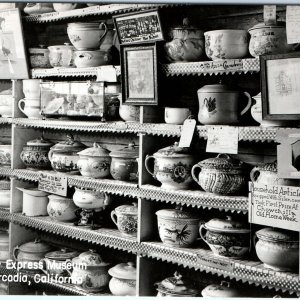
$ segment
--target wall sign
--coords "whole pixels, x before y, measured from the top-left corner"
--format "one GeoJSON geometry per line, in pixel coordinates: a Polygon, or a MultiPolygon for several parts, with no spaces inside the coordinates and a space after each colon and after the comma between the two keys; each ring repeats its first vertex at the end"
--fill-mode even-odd
{"type": "Polygon", "coordinates": [[[206,254],[200,255],[202,254],[197,254],[197,263],[202,265],[219,269],[229,272],[233,272],[234,268],[234,262],[228,259],[221,258],[221,259],[215,256],[211,256],[206,254]]]}
{"type": "Polygon", "coordinates": [[[300,6],[294,5],[292,6],[287,6],[286,9],[286,24],[287,42],[289,44],[296,43],[300,43],[300,6]]]}
{"type": "Polygon", "coordinates": [[[252,223],[275,227],[291,230],[300,231],[300,187],[296,187],[279,185],[273,185],[253,183],[249,183],[249,222],[252,223]]]}
{"type": "Polygon", "coordinates": [[[38,189],[52,194],[56,194],[62,196],[66,196],[67,194],[67,177],[66,175],[54,172],[50,172],[44,173],[46,172],[40,172],[39,175],[39,180],[38,189]]]}

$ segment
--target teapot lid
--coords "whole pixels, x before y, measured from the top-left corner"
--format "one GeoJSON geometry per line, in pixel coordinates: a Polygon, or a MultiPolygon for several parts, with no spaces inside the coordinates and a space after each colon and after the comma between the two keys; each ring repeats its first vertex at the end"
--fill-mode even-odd
{"type": "Polygon", "coordinates": [[[91,249],[87,251],[82,253],[78,256],[74,258],[73,259],[72,261],[76,264],[85,264],[88,266],[103,266],[108,264],[104,262],[101,257],[95,250],[91,249]]]}
{"type": "Polygon", "coordinates": [[[20,250],[24,252],[37,253],[49,252],[52,248],[53,247],[48,244],[39,240],[40,239],[34,239],[36,240],[25,243],[20,246],[19,247],[20,250]]]}
{"type": "Polygon", "coordinates": [[[156,215],[159,217],[170,219],[191,219],[200,220],[197,216],[189,212],[185,211],[182,210],[182,207],[178,206],[174,209],[163,209],[156,212],[156,215]]]}
{"type": "Polygon", "coordinates": [[[120,214],[137,215],[138,213],[138,208],[136,203],[132,203],[132,205],[123,205],[119,206],[115,209],[116,213],[120,214]]]}
{"type": "Polygon", "coordinates": [[[119,278],[121,279],[136,280],[136,271],[135,264],[132,262],[129,262],[125,263],[121,263],[117,265],[116,265],[108,270],[109,275],[110,275],[113,277],[119,278]]]}
{"type": "Polygon", "coordinates": [[[222,81],[221,81],[217,84],[205,85],[199,89],[198,90],[197,92],[204,93],[235,93],[239,92],[238,90],[234,90],[229,86],[222,83],[222,81]]]}
{"type": "Polygon", "coordinates": [[[109,150],[106,149],[97,143],[94,143],[92,147],[85,149],[77,153],[78,154],[83,156],[98,157],[108,157],[109,155],[109,150]]]}
{"type": "Polygon", "coordinates": [[[241,292],[238,291],[238,290],[231,287],[230,288],[230,283],[225,281],[222,281],[221,284],[212,284],[203,289],[201,293],[203,297],[218,297],[222,298],[229,297],[237,297],[241,296],[241,292]]]}
{"type": "Polygon", "coordinates": [[[52,147],[51,146],[51,150],[53,150],[57,152],[72,152],[76,151],[77,152],[82,150],[86,148],[86,146],[80,142],[79,141],[75,141],[73,136],[72,134],[68,134],[67,137],[67,139],[56,144],[52,147]]]}
{"type": "Polygon", "coordinates": [[[71,249],[63,248],[62,249],[55,251],[49,252],[45,254],[45,257],[50,259],[59,260],[64,260],[71,259],[79,255],[79,253],[78,252],[71,249]]]}
{"type": "Polygon", "coordinates": [[[181,147],[177,146],[180,144],[177,142],[175,142],[174,145],[173,145],[160,149],[155,153],[154,154],[155,157],[174,157],[172,158],[178,157],[182,157],[191,156],[190,149],[191,148],[185,147],[181,147]]]}
{"type": "Polygon", "coordinates": [[[138,158],[139,154],[139,147],[135,145],[134,141],[127,146],[118,150],[111,151],[109,155],[112,157],[130,158],[138,158]]]}
{"type": "Polygon", "coordinates": [[[250,232],[250,230],[244,223],[233,220],[231,216],[227,216],[227,218],[225,219],[214,218],[209,221],[204,225],[207,230],[217,231],[218,232],[237,233],[246,233],[250,232]]]}
{"type": "Polygon", "coordinates": [[[262,240],[268,241],[285,242],[299,242],[299,234],[300,233],[287,230],[267,227],[260,230],[256,232],[257,237],[262,240]]]}
{"type": "Polygon", "coordinates": [[[261,23],[259,23],[255,25],[247,31],[251,32],[250,31],[252,30],[257,29],[264,29],[262,28],[266,29],[281,28],[285,28],[286,24],[285,22],[279,21],[281,22],[276,22],[276,24],[272,25],[267,25],[263,22],[261,23]]]}
{"type": "Polygon", "coordinates": [[[53,145],[54,144],[49,141],[43,138],[43,136],[40,137],[36,139],[32,140],[31,140],[26,143],[27,146],[36,146],[49,147],[53,145]]]}
{"type": "Polygon", "coordinates": [[[198,164],[202,167],[203,167],[211,169],[224,169],[228,171],[233,170],[243,169],[246,165],[241,161],[233,158],[229,155],[225,154],[218,154],[218,156],[214,158],[209,158],[199,162],[198,164]]]}

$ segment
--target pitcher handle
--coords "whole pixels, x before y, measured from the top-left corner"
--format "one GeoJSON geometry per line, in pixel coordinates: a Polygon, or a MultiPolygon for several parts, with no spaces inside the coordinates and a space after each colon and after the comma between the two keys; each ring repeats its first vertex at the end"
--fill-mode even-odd
{"type": "Polygon", "coordinates": [[[26,112],[24,112],[25,106],[25,98],[20,100],[19,99],[18,105],[19,109],[24,113],[26,112]],[[21,105],[23,103],[24,105],[23,109],[21,105]]]}
{"type": "Polygon", "coordinates": [[[53,151],[51,148],[48,153],[48,158],[50,161],[51,162],[52,161],[53,151]]]}
{"type": "Polygon", "coordinates": [[[146,155],[145,162],[145,166],[147,171],[155,178],[154,169],[152,172],[149,165],[149,160],[151,159],[155,159],[154,156],[148,155],[146,155]]]}
{"type": "Polygon", "coordinates": [[[250,174],[250,178],[252,182],[256,182],[258,177],[260,173],[260,171],[258,167],[254,167],[251,171],[250,174]]]}
{"type": "Polygon", "coordinates": [[[111,214],[111,218],[113,222],[114,222],[117,227],[118,227],[117,221],[117,217],[114,209],[113,211],[112,209],[111,214]]]}
{"type": "Polygon", "coordinates": [[[99,41],[100,41],[104,38],[107,33],[107,28],[106,24],[102,22],[101,24],[100,22],[99,28],[104,27],[104,32],[100,38],[99,41]]]}
{"type": "Polygon", "coordinates": [[[195,171],[198,167],[200,169],[199,174],[198,172],[198,176],[201,171],[201,166],[198,164],[197,164],[193,166],[191,172],[191,173],[193,180],[199,184],[199,180],[195,173],[195,171]]]}
{"type": "Polygon", "coordinates": [[[242,93],[248,98],[248,102],[245,108],[241,111],[240,116],[244,115],[251,107],[252,103],[252,99],[249,93],[245,92],[242,93]]]}

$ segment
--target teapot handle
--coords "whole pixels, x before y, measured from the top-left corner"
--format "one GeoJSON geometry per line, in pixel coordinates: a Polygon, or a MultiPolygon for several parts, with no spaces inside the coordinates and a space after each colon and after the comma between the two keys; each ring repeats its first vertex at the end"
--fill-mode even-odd
{"type": "Polygon", "coordinates": [[[205,235],[203,234],[203,230],[206,230],[205,225],[203,224],[200,226],[199,233],[203,241],[208,245],[209,245],[205,238],[205,235]]]}
{"type": "Polygon", "coordinates": [[[53,151],[51,148],[50,151],[48,153],[48,158],[51,162],[52,161],[53,151]]]}
{"type": "Polygon", "coordinates": [[[197,164],[193,166],[191,172],[192,177],[196,183],[197,182],[199,185],[199,179],[197,177],[199,176],[196,176],[195,171],[198,167],[200,169],[199,174],[201,171],[201,166],[198,164],[197,164]]]}
{"type": "Polygon", "coordinates": [[[14,260],[18,261],[17,260],[17,256],[20,250],[19,247],[20,246],[16,246],[13,251],[13,256],[14,260]]]}
{"type": "Polygon", "coordinates": [[[146,155],[145,162],[145,166],[147,171],[155,178],[157,177],[155,175],[153,170],[152,172],[149,165],[149,160],[152,159],[156,160],[155,159],[154,156],[148,155],[146,155]]]}
{"type": "Polygon", "coordinates": [[[248,102],[245,108],[240,112],[240,116],[244,115],[251,107],[252,103],[252,99],[249,93],[245,92],[244,91],[244,95],[248,98],[248,102]]]}
{"type": "Polygon", "coordinates": [[[250,174],[250,178],[252,182],[256,182],[258,177],[260,173],[260,171],[258,167],[254,167],[251,171],[250,174]]]}
{"type": "Polygon", "coordinates": [[[99,28],[105,27],[104,28],[104,32],[100,38],[99,41],[100,41],[104,38],[107,33],[107,28],[106,24],[102,22],[99,26],[99,28]]]}
{"type": "Polygon", "coordinates": [[[113,222],[114,222],[117,227],[118,227],[117,221],[117,217],[114,209],[112,212],[111,210],[111,218],[113,222]]]}

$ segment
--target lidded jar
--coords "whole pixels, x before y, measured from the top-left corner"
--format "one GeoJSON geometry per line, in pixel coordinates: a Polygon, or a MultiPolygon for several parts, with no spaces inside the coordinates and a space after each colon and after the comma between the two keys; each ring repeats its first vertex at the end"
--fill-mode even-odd
{"type": "Polygon", "coordinates": [[[110,169],[111,174],[114,179],[124,181],[138,181],[138,167],[139,147],[133,142],[127,146],[118,150],[113,151],[109,154],[112,158],[110,169]]]}
{"type": "Polygon", "coordinates": [[[158,151],[152,155],[147,155],[145,161],[145,166],[148,172],[156,179],[162,183],[161,187],[165,189],[177,190],[182,189],[188,189],[192,181],[191,171],[192,167],[195,162],[195,156],[192,155],[189,148],[185,148],[179,147],[177,141],[174,145],[163,148],[158,151]],[[154,168],[150,168],[150,159],[154,159],[154,168]]]}
{"type": "Polygon", "coordinates": [[[83,150],[78,152],[79,158],[77,164],[79,171],[81,175],[93,178],[104,178],[110,175],[110,170],[111,158],[109,155],[110,152],[108,150],[96,143],[94,143],[92,147],[83,150]]]}
{"type": "Polygon", "coordinates": [[[209,158],[204,160],[193,166],[192,171],[192,176],[195,181],[207,192],[223,195],[237,194],[238,193],[240,194],[246,191],[248,174],[247,173],[246,164],[238,160],[233,158],[226,154],[220,154],[215,158],[209,158]],[[196,172],[197,169],[200,169],[199,173],[196,172]]]}

